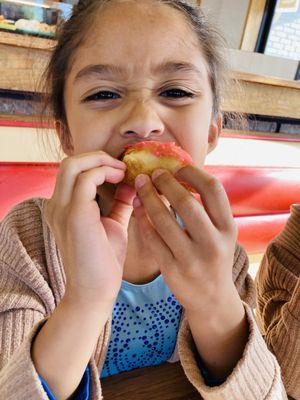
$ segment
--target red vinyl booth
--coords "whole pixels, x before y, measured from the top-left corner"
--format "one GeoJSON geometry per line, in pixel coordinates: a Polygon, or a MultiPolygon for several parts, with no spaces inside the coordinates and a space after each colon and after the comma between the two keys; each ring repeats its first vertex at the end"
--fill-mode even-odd
{"type": "MultiPolygon", "coordinates": [[[[239,230],[239,241],[249,253],[259,253],[264,252],[267,245],[273,237],[281,231],[289,215],[290,205],[294,203],[300,203],[300,168],[254,167],[209,166],[205,168],[220,180],[226,189],[239,230]]],[[[52,163],[0,162],[0,218],[1,220],[12,206],[28,198],[37,197],[50,197],[53,191],[58,164],[52,163]]]]}

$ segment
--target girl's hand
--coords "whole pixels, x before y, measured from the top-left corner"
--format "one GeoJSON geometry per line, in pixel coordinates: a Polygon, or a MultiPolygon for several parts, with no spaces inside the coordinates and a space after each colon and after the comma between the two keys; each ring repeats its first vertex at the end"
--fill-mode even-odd
{"type": "Polygon", "coordinates": [[[237,230],[225,191],[219,181],[204,171],[192,166],[181,168],[176,175],[181,181],[185,181],[197,190],[201,197],[202,204],[189,192],[167,171],[159,170],[154,172],[151,179],[143,174],[136,178],[136,187],[138,194],[138,198],[134,199],[134,213],[139,222],[140,229],[153,253],[160,267],[161,271],[168,286],[177,299],[187,311],[199,313],[201,309],[207,313],[214,308],[221,299],[228,299],[236,294],[232,278],[232,271],[237,230]],[[185,225],[185,230],[181,229],[174,217],[161,200],[156,189],[166,198],[182,219],[185,225]]]}
{"type": "Polygon", "coordinates": [[[177,172],[180,181],[184,181],[196,189],[201,196],[202,204],[189,192],[167,171],[160,175],[158,170],[152,175],[153,185],[149,177],[139,176],[136,180],[137,193],[143,205],[138,208],[138,200],[134,199],[135,214],[139,221],[141,229],[159,265],[167,285],[184,308],[194,342],[205,368],[211,376],[221,380],[225,380],[242,356],[249,333],[248,325],[243,304],[233,283],[232,272],[237,231],[225,191],[220,183],[213,177],[204,171],[188,165],[177,172]],[[159,197],[155,188],[166,198],[186,225],[183,231],[159,197]],[[141,187],[141,181],[144,177],[145,183],[141,187]]]}
{"type": "Polygon", "coordinates": [[[132,210],[132,201],[136,190],[126,185],[120,185],[117,190],[112,211],[108,217],[102,217],[96,199],[97,187],[105,182],[116,184],[123,180],[126,167],[124,163],[103,152],[87,153],[66,158],[62,162],[59,169],[53,197],[45,202],[45,214],[46,220],[54,235],[61,254],[66,275],[66,294],[79,301],[102,303],[106,305],[112,305],[118,293],[121,283],[127,245],[127,229],[132,210]]]}

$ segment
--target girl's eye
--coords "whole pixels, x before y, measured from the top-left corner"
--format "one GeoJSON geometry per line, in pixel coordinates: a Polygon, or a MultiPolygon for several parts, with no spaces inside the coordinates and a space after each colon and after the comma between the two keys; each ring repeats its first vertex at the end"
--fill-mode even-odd
{"type": "Polygon", "coordinates": [[[161,93],[162,98],[163,97],[180,98],[186,98],[184,97],[192,98],[196,96],[193,93],[189,92],[179,89],[170,89],[161,93]]]}
{"type": "Polygon", "coordinates": [[[87,97],[84,101],[84,102],[93,101],[103,100],[102,101],[108,100],[112,100],[120,98],[120,96],[116,93],[109,91],[100,91],[96,93],[87,97]]]}

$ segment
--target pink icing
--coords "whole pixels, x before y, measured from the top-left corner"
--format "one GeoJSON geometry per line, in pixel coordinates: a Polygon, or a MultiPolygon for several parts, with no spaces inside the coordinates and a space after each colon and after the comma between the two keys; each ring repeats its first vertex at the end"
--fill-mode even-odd
{"type": "Polygon", "coordinates": [[[193,161],[190,155],[180,147],[173,142],[169,142],[147,141],[136,143],[132,145],[125,145],[126,153],[128,154],[134,151],[144,150],[148,150],[156,156],[159,157],[163,156],[166,157],[174,157],[182,163],[186,165],[189,164],[193,164],[193,161]]]}

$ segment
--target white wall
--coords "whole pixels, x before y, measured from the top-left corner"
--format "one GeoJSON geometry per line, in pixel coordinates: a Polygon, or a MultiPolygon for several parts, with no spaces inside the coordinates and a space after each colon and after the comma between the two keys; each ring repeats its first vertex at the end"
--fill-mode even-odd
{"type": "Polygon", "coordinates": [[[250,0],[201,0],[201,6],[208,15],[216,24],[219,28],[223,34],[230,48],[239,49],[244,27],[250,0]]]}
{"type": "Polygon", "coordinates": [[[294,80],[298,66],[298,62],[293,60],[252,52],[233,49],[229,49],[228,54],[229,62],[232,70],[237,71],[278,78],[288,80],[294,80]]]}
{"type": "Polygon", "coordinates": [[[261,166],[296,167],[300,167],[300,142],[286,142],[265,140],[226,138],[221,138],[217,147],[207,158],[207,164],[216,165],[232,165],[261,166]]]}
{"type": "Polygon", "coordinates": [[[58,140],[54,134],[46,135],[42,134],[42,130],[38,131],[33,128],[7,127],[0,127],[0,161],[33,161],[40,162],[47,161],[51,162],[61,160],[57,156],[57,150],[59,146],[58,140]],[[49,139],[49,144],[47,139],[47,138],[49,139]]]}

